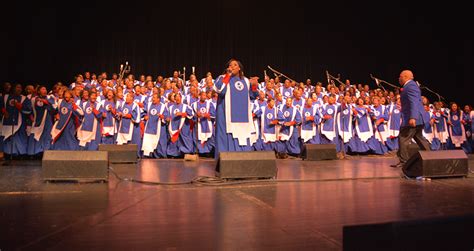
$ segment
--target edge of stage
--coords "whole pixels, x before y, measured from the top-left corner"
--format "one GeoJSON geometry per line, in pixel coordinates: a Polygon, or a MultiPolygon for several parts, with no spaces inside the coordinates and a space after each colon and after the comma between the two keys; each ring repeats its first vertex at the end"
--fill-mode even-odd
{"type": "MultiPolygon", "coordinates": [[[[408,180],[401,177],[400,169],[389,167],[398,160],[392,157],[351,156],[344,160],[322,161],[305,161],[291,158],[277,161],[278,172],[275,182],[260,182],[213,186],[188,184],[182,185],[151,185],[120,180],[110,173],[108,183],[43,182],[41,176],[41,161],[14,161],[8,166],[0,166],[0,210],[2,230],[0,237],[0,250],[21,249],[111,249],[115,248],[152,249],[235,249],[309,249],[342,250],[342,226],[470,214],[474,214],[474,176],[471,172],[467,178],[433,179],[429,181],[408,180]]],[[[142,159],[136,165],[118,164],[112,166],[114,171],[121,177],[153,182],[187,182],[198,176],[213,176],[216,163],[213,159],[202,158],[198,161],[185,161],[181,159],[142,159]]],[[[471,168],[474,157],[470,154],[469,160],[471,168]]]]}

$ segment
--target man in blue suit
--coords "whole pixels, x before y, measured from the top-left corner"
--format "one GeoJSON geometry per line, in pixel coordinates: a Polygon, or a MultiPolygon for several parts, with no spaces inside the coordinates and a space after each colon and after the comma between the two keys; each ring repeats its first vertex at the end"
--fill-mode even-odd
{"type": "Polygon", "coordinates": [[[403,167],[409,158],[408,147],[413,138],[421,150],[430,151],[430,145],[427,139],[425,139],[422,133],[423,129],[425,123],[429,123],[429,118],[424,117],[424,109],[421,97],[421,91],[417,83],[413,80],[414,78],[413,73],[409,70],[405,70],[400,73],[399,82],[402,86],[400,94],[402,123],[399,135],[399,149],[397,153],[400,162],[392,167],[403,167]]]}

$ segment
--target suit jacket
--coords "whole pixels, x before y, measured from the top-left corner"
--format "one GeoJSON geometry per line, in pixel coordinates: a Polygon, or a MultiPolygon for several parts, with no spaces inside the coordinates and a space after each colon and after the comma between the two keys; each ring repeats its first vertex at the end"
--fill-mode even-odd
{"type": "Polygon", "coordinates": [[[415,81],[411,80],[406,84],[404,85],[400,94],[401,104],[402,126],[408,126],[408,121],[412,118],[416,120],[416,125],[422,125],[429,122],[424,115],[424,108],[422,102],[421,95],[421,91],[418,85],[415,81]]]}

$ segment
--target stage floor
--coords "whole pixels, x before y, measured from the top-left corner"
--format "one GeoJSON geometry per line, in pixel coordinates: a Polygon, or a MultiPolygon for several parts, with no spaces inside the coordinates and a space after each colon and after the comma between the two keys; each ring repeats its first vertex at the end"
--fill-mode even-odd
{"type": "MultiPolygon", "coordinates": [[[[296,159],[277,160],[278,179],[287,181],[217,186],[176,185],[168,186],[155,186],[119,180],[110,173],[109,183],[44,183],[41,179],[41,161],[15,161],[9,166],[0,166],[0,251],[15,249],[82,250],[88,249],[103,250],[123,249],[134,250],[276,250],[342,250],[342,226],[469,214],[474,213],[474,177],[442,179],[427,181],[408,180],[400,178],[400,169],[390,168],[390,164],[397,162],[395,158],[383,157],[352,157],[347,160],[323,161],[303,161],[296,159]]],[[[131,177],[147,181],[178,182],[189,181],[197,176],[214,176],[215,160],[203,159],[197,162],[186,162],[182,160],[154,160],[146,159],[135,165],[113,165],[114,170],[122,177],[131,177]]],[[[474,169],[474,159],[470,155],[470,167],[474,169]]]]}

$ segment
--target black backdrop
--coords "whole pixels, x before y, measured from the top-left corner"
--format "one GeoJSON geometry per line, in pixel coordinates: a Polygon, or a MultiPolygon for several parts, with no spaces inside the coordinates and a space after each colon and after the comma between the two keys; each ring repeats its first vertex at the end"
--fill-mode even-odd
{"type": "Polygon", "coordinates": [[[472,21],[466,7],[452,0],[441,5],[420,3],[380,1],[376,2],[334,1],[321,1],[307,2],[296,0],[279,3],[275,1],[226,1],[218,0],[185,2],[170,0],[141,3],[137,1],[88,3],[80,2],[73,4],[68,1],[53,4],[38,1],[34,3],[16,3],[2,15],[2,54],[6,60],[1,60],[0,81],[9,81],[15,83],[38,83],[50,85],[57,81],[72,82],[75,74],[86,71],[98,72],[102,71],[117,72],[120,64],[129,61],[133,74],[171,75],[172,71],[186,66],[187,73],[194,65],[199,79],[209,70],[216,75],[224,69],[225,62],[232,57],[240,59],[244,65],[246,75],[257,75],[262,78],[264,69],[270,65],[300,82],[309,77],[314,81],[325,81],[325,69],[334,74],[340,73],[343,79],[349,78],[353,82],[374,84],[369,77],[370,73],[395,84],[400,70],[407,68],[412,69],[417,80],[442,94],[449,101],[472,104],[471,95],[473,88],[469,78],[473,67],[472,21]]]}

